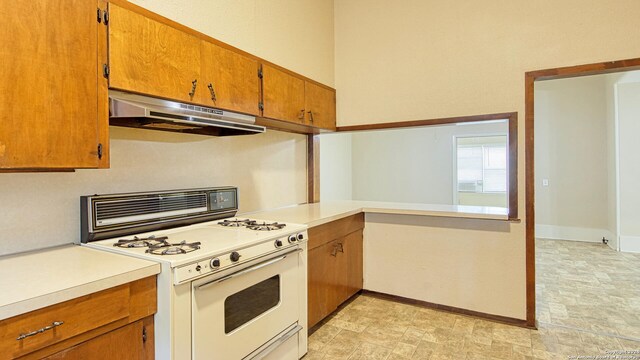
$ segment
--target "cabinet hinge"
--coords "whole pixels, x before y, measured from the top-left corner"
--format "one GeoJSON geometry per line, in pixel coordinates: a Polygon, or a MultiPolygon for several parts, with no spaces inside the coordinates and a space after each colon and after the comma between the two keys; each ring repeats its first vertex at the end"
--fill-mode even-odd
{"type": "Polygon", "coordinates": [[[109,78],[110,71],[109,66],[110,65],[104,64],[103,65],[103,75],[105,78],[109,78]]]}
{"type": "Polygon", "coordinates": [[[100,143],[99,142],[97,149],[97,153],[98,159],[102,159],[103,153],[103,145],[100,143]]]}
{"type": "Polygon", "coordinates": [[[263,102],[259,102],[258,106],[259,110],[262,110],[260,111],[264,110],[264,106],[263,102]]]}
{"type": "Polygon", "coordinates": [[[106,9],[103,14],[104,24],[107,25],[108,25],[109,21],[109,13],[106,9]]]}
{"type": "Polygon", "coordinates": [[[97,22],[100,23],[102,22],[102,12],[100,8],[97,8],[97,22]]]}
{"type": "Polygon", "coordinates": [[[258,76],[261,80],[263,77],[263,71],[261,67],[258,70],[258,76]]]}
{"type": "Polygon", "coordinates": [[[142,332],[142,339],[143,343],[146,343],[147,339],[147,334],[146,327],[143,327],[142,332]]]}

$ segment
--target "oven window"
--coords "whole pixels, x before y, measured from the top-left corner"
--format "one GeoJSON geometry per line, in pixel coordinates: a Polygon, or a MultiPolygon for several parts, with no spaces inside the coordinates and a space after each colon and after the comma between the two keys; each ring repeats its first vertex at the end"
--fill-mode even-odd
{"type": "Polygon", "coordinates": [[[276,275],[230,296],[225,299],[225,333],[229,333],[277,305],[280,301],[280,275],[276,275]]]}

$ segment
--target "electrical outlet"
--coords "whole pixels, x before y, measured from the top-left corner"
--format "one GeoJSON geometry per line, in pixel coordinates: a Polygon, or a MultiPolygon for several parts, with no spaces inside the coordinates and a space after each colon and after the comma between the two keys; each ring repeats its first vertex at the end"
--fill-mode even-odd
{"type": "Polygon", "coordinates": [[[549,186],[549,179],[542,179],[542,186],[547,187],[549,186]]]}

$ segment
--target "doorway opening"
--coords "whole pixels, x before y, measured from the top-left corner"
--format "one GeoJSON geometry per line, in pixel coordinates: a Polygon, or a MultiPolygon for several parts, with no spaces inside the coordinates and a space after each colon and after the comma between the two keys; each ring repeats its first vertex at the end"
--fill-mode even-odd
{"type": "MultiPolygon", "coordinates": [[[[562,79],[602,74],[608,74],[640,69],[640,58],[620,61],[585,65],[529,72],[525,74],[525,152],[526,166],[525,170],[526,176],[525,191],[526,203],[526,253],[527,275],[527,324],[532,327],[536,326],[536,226],[537,209],[536,198],[536,185],[540,189],[553,186],[554,180],[549,177],[536,178],[536,168],[534,162],[535,154],[534,133],[537,128],[534,119],[534,112],[536,120],[544,115],[534,102],[543,97],[536,93],[536,84],[546,80],[562,79]]],[[[575,136],[565,136],[568,147],[576,140],[575,136]]],[[[560,317],[563,310],[560,306],[558,310],[560,317]]],[[[576,182],[575,187],[581,186],[581,182],[576,182]]],[[[541,209],[545,204],[540,200],[541,209]]],[[[590,179],[582,179],[583,183],[590,179]]],[[[539,228],[540,232],[546,231],[539,228]]],[[[548,320],[544,318],[539,320],[548,320]]]]}

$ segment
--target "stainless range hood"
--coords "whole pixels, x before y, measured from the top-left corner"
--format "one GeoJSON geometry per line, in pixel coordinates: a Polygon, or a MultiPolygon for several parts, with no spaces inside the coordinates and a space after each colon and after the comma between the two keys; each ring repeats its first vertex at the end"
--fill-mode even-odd
{"type": "Polygon", "coordinates": [[[110,125],[117,126],[131,127],[154,130],[190,133],[214,136],[246,135],[265,132],[266,127],[255,125],[255,117],[251,116],[217,109],[181,103],[118,91],[109,91],[109,97],[110,125]]]}

